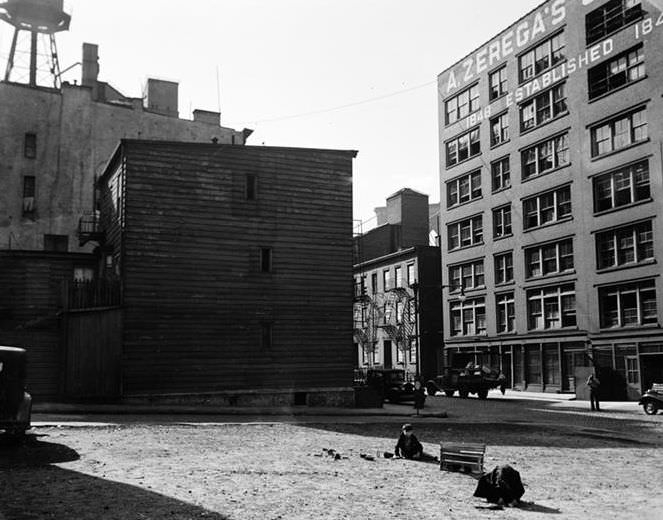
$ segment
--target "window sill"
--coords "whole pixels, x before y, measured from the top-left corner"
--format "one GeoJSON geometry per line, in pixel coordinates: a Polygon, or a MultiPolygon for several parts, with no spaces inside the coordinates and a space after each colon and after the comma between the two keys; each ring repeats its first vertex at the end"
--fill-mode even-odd
{"type": "Polygon", "coordinates": [[[520,131],[520,137],[522,137],[544,127],[569,115],[569,111],[568,110],[550,119],[531,128],[523,130],[522,128],[520,131]]]}
{"type": "Polygon", "coordinates": [[[481,156],[481,152],[477,153],[479,154],[474,155],[452,165],[446,165],[445,170],[449,170],[463,164],[470,162],[471,160],[481,156]]]}
{"type": "Polygon", "coordinates": [[[453,253],[470,249],[476,247],[483,246],[484,242],[483,241],[478,243],[466,246],[460,247],[453,249],[448,249],[448,253],[453,253]]]}
{"type": "Polygon", "coordinates": [[[509,238],[513,238],[513,233],[508,233],[510,234],[507,234],[499,236],[493,238],[493,242],[497,242],[503,240],[505,240],[509,238]]]}
{"type": "Polygon", "coordinates": [[[499,143],[491,143],[490,148],[490,150],[493,150],[498,148],[510,142],[511,141],[510,139],[506,139],[506,140],[498,142],[499,143]]]}
{"type": "MultiPolygon", "coordinates": [[[[550,73],[568,61],[568,58],[564,58],[555,64],[541,71],[537,74],[531,77],[532,78],[522,79],[520,77],[520,71],[518,74],[518,87],[521,88],[526,84],[527,84],[543,77],[546,73],[550,73]]],[[[564,27],[561,27],[556,33],[552,33],[545,39],[551,39],[557,34],[561,33],[564,27]]],[[[528,52],[528,50],[532,50],[533,46],[531,46],[523,52],[519,53],[517,57],[520,57],[528,52]]],[[[551,83],[551,87],[555,85],[551,83]]],[[[543,43],[542,41],[537,43],[543,43]]],[[[567,79],[565,77],[561,79],[567,79]]],[[[558,82],[562,80],[560,79],[558,82]]]]}
{"type": "Polygon", "coordinates": [[[602,94],[588,100],[588,104],[592,104],[608,97],[618,92],[638,83],[644,80],[648,79],[648,75],[646,73],[642,78],[629,82],[614,89],[602,94]]]}
{"type": "Polygon", "coordinates": [[[521,184],[535,180],[557,172],[566,168],[570,168],[572,164],[571,162],[554,168],[549,170],[547,170],[542,173],[525,178],[521,178],[521,184]]]}
{"type": "Polygon", "coordinates": [[[595,162],[607,157],[613,156],[614,155],[628,150],[650,142],[652,138],[648,138],[615,150],[598,155],[592,157],[590,161],[595,162]]]}
{"type": "MultiPolygon", "coordinates": [[[[463,295],[467,296],[469,292],[470,293],[480,293],[486,291],[486,286],[473,287],[471,288],[465,287],[463,289],[463,295]]],[[[460,290],[454,290],[453,292],[449,292],[449,297],[454,297],[456,298],[461,295],[460,290]]],[[[481,294],[472,294],[472,298],[473,297],[481,296],[481,294]]]]}
{"type": "Polygon", "coordinates": [[[649,198],[645,199],[631,203],[605,210],[598,212],[594,212],[594,217],[598,217],[610,214],[615,212],[634,207],[653,202],[653,198],[649,198]]]}
{"type": "Polygon", "coordinates": [[[654,324],[649,324],[631,325],[625,326],[603,327],[599,328],[600,332],[605,332],[621,330],[627,330],[650,329],[656,329],[661,328],[661,325],[658,323],[654,324]]]}
{"type": "Polygon", "coordinates": [[[496,334],[497,336],[502,337],[510,336],[514,336],[518,335],[517,330],[511,330],[509,331],[498,331],[496,334]]]}
{"type": "Polygon", "coordinates": [[[495,289],[508,288],[515,285],[515,280],[509,280],[511,281],[501,282],[496,282],[495,285],[495,289]]]}
{"type": "Polygon", "coordinates": [[[567,276],[572,276],[576,275],[575,269],[562,272],[539,276],[533,276],[526,278],[525,283],[536,283],[549,280],[567,276]]]}
{"type": "Polygon", "coordinates": [[[492,191],[491,194],[494,195],[503,192],[512,188],[512,186],[510,185],[508,186],[502,187],[492,191]]]}
{"type": "MultiPolygon", "coordinates": [[[[474,115],[479,113],[483,110],[483,106],[474,111],[469,113],[461,118],[459,118],[452,122],[447,122],[445,114],[445,130],[464,121],[474,115]]],[[[462,91],[468,90],[473,87],[470,86],[462,91]]],[[[455,95],[444,101],[444,103],[455,96],[455,95]]],[[[463,92],[458,92],[461,93],[463,92]]]]}
{"type": "Polygon", "coordinates": [[[578,326],[577,325],[575,326],[555,328],[533,329],[528,329],[528,333],[530,334],[546,332],[547,333],[555,333],[561,331],[565,332],[566,331],[578,331],[580,330],[578,326]]]}
{"type": "Polygon", "coordinates": [[[447,206],[447,210],[452,210],[468,205],[472,203],[483,199],[483,195],[481,196],[467,201],[452,205],[453,206],[447,206]]]}
{"type": "Polygon", "coordinates": [[[610,32],[591,42],[586,41],[586,46],[588,49],[595,46],[600,43],[612,36],[636,24],[641,22],[644,18],[644,11],[638,18],[631,21],[629,23],[610,32]]]}
{"type": "Polygon", "coordinates": [[[467,335],[450,335],[451,340],[452,339],[466,339],[479,338],[483,338],[487,337],[487,333],[481,333],[483,334],[467,335]]]}
{"type": "Polygon", "coordinates": [[[597,269],[596,274],[605,274],[613,272],[631,269],[639,267],[644,267],[654,265],[658,263],[655,259],[651,259],[636,263],[632,263],[604,268],[597,269]]]}
{"type": "Polygon", "coordinates": [[[508,94],[508,92],[505,92],[491,99],[489,99],[489,104],[491,104],[498,101],[503,98],[505,98],[508,94]]]}
{"type": "Polygon", "coordinates": [[[573,217],[568,217],[559,220],[542,225],[535,227],[529,228],[523,231],[523,233],[529,233],[536,230],[539,230],[557,225],[564,223],[574,221],[573,217]]]}

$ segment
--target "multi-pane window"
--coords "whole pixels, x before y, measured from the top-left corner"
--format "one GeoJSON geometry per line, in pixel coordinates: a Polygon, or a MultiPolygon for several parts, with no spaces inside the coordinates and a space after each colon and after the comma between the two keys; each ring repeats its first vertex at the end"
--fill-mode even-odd
{"type": "Polygon", "coordinates": [[[497,321],[497,333],[503,333],[515,331],[515,312],[514,293],[507,293],[503,294],[496,295],[497,321]]]}
{"type": "Polygon", "coordinates": [[[523,180],[544,174],[552,170],[569,164],[570,160],[568,133],[564,133],[523,150],[521,154],[522,164],[522,176],[523,180]]]}
{"type": "Polygon", "coordinates": [[[644,160],[627,166],[606,174],[595,177],[593,182],[594,200],[594,212],[600,212],[631,204],[639,201],[646,200],[651,197],[648,160],[644,160]]]}
{"type": "Polygon", "coordinates": [[[392,289],[391,269],[386,269],[384,270],[383,271],[383,290],[386,291],[392,289]]]}
{"type": "Polygon", "coordinates": [[[27,216],[32,215],[35,211],[35,202],[36,184],[36,180],[35,176],[23,176],[23,194],[22,215],[27,216]]]}
{"type": "Polygon", "coordinates": [[[644,50],[641,44],[615,57],[588,70],[589,99],[592,99],[619,88],[629,83],[639,80],[645,76],[644,50]]]}
{"type": "Polygon", "coordinates": [[[417,360],[417,350],[416,339],[411,339],[409,343],[409,357],[408,362],[412,365],[416,365],[418,361],[417,360]]]}
{"type": "Polygon", "coordinates": [[[480,133],[478,127],[451,140],[446,143],[446,150],[447,168],[461,162],[469,158],[480,154],[480,133]]]}
{"type": "Polygon", "coordinates": [[[411,285],[416,282],[416,275],[415,264],[408,264],[407,267],[407,281],[408,285],[411,285]]]}
{"type": "Polygon", "coordinates": [[[531,330],[544,329],[555,329],[576,326],[576,319],[575,296],[574,284],[564,284],[564,285],[531,290],[527,291],[528,328],[531,330]]]}
{"type": "Polygon", "coordinates": [[[490,120],[491,134],[490,133],[491,146],[496,146],[505,142],[509,139],[509,131],[508,112],[506,112],[490,120]]]}
{"type": "Polygon", "coordinates": [[[373,294],[375,294],[379,292],[378,285],[378,274],[376,273],[372,273],[371,276],[371,289],[373,294]]]}
{"type": "Polygon", "coordinates": [[[619,30],[626,25],[642,16],[642,9],[640,0],[612,0],[605,3],[596,9],[587,14],[586,19],[586,35],[587,45],[590,45],[608,35],[619,30]]]}
{"type": "Polygon", "coordinates": [[[508,89],[507,74],[507,70],[506,66],[504,66],[489,75],[489,97],[490,101],[492,101],[507,93],[508,89]]]}
{"type": "Polygon", "coordinates": [[[506,253],[498,254],[494,256],[495,266],[495,284],[500,284],[512,282],[514,278],[513,265],[513,255],[511,251],[506,253]]]}
{"type": "Polygon", "coordinates": [[[446,124],[451,124],[465,117],[479,109],[480,105],[479,100],[479,87],[477,83],[445,102],[446,124]]]}
{"type": "Polygon", "coordinates": [[[563,273],[574,269],[574,265],[573,242],[571,238],[554,243],[546,244],[525,249],[525,254],[526,274],[527,278],[537,277],[563,273]]]}
{"type": "Polygon", "coordinates": [[[396,287],[398,288],[403,287],[402,268],[401,266],[396,266],[394,270],[395,286],[396,287]]]}
{"type": "Polygon", "coordinates": [[[450,181],[446,183],[447,189],[447,208],[476,199],[482,196],[481,183],[481,171],[476,171],[450,181]]]}
{"type": "Polygon", "coordinates": [[[485,286],[484,269],[483,259],[478,261],[471,262],[460,265],[449,267],[449,285],[452,292],[454,291],[481,288],[485,286]]]}
{"type": "Polygon", "coordinates": [[[453,301],[450,306],[451,322],[451,336],[472,336],[486,334],[486,320],[485,297],[461,301],[453,301]]]}
{"type": "Polygon", "coordinates": [[[530,79],[561,62],[565,57],[565,40],[564,33],[560,33],[548,39],[520,57],[519,60],[519,80],[521,83],[530,79]]]}
{"type": "Polygon", "coordinates": [[[483,235],[482,216],[480,215],[459,222],[448,225],[448,249],[451,250],[483,243],[483,235]]]}
{"type": "Polygon", "coordinates": [[[495,191],[508,188],[511,186],[510,175],[510,161],[508,156],[491,163],[492,190],[495,191]]]}
{"type": "Polygon", "coordinates": [[[640,282],[599,288],[600,318],[600,327],[605,328],[637,326],[658,323],[655,280],[647,280],[640,282]]]}
{"type": "Polygon", "coordinates": [[[524,229],[530,229],[560,220],[571,215],[571,197],[570,186],[568,185],[561,188],[541,194],[532,198],[524,199],[523,204],[524,229]]]}
{"type": "Polygon", "coordinates": [[[511,207],[510,204],[493,210],[493,238],[501,238],[512,234],[511,215],[511,207]]]}
{"type": "Polygon", "coordinates": [[[536,96],[530,100],[520,105],[520,128],[522,132],[536,127],[568,111],[565,92],[565,84],[562,83],[536,96]]]}
{"type": "Polygon", "coordinates": [[[625,114],[609,121],[596,126],[591,129],[591,152],[593,157],[597,156],[617,150],[648,139],[648,130],[646,112],[646,108],[640,108],[630,113],[625,114]]]}
{"type": "Polygon", "coordinates": [[[607,268],[643,262],[654,258],[653,230],[651,221],[646,221],[596,234],[596,241],[597,259],[598,269],[607,268]]]}

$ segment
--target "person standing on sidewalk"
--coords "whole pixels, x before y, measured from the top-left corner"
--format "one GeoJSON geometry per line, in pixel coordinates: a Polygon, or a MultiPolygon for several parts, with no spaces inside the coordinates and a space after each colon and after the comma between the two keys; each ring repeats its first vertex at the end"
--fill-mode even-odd
{"type": "Polygon", "coordinates": [[[599,379],[592,374],[590,374],[588,378],[586,383],[590,390],[590,401],[591,411],[600,411],[598,392],[599,391],[600,383],[599,379]]]}

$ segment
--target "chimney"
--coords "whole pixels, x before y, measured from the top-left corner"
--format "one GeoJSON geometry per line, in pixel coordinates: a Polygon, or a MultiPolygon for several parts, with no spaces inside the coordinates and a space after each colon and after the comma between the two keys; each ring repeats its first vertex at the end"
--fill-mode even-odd
{"type": "Polygon", "coordinates": [[[152,112],[176,118],[179,117],[178,106],[178,83],[170,81],[149,78],[147,82],[145,96],[146,109],[152,112]]]}
{"type": "Polygon", "coordinates": [[[98,44],[83,43],[82,52],[82,76],[81,85],[92,88],[92,94],[94,100],[98,99],[98,84],[97,84],[99,72],[98,55],[98,44]]]}
{"type": "Polygon", "coordinates": [[[209,111],[198,109],[193,110],[193,121],[203,123],[216,126],[220,126],[220,120],[221,114],[218,112],[209,111]]]}
{"type": "Polygon", "coordinates": [[[387,199],[386,217],[387,223],[401,226],[401,239],[400,248],[406,248],[421,245],[428,245],[429,241],[429,209],[428,196],[417,192],[408,188],[404,188],[387,199]]]}

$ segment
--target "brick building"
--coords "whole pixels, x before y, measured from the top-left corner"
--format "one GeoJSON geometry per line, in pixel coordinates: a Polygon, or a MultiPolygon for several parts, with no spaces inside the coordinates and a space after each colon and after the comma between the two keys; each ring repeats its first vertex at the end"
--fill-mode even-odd
{"type": "Polygon", "coordinates": [[[379,226],[355,238],[354,282],[355,290],[354,319],[356,362],[357,367],[378,366],[389,368],[404,368],[409,378],[420,377],[428,379],[437,375],[442,361],[441,324],[440,254],[438,246],[429,246],[429,205],[427,196],[406,188],[388,198],[386,207],[376,209],[379,226]]]}
{"type": "Polygon", "coordinates": [[[441,204],[446,230],[442,230],[442,256],[444,283],[450,286],[444,301],[445,345],[452,362],[458,366],[475,359],[500,365],[516,389],[579,393],[592,364],[599,368],[607,398],[634,398],[651,383],[663,379],[663,291],[659,262],[663,259],[662,196],[663,69],[661,11],[650,2],[631,0],[596,0],[588,2],[548,0],[438,76],[438,86],[442,96],[439,103],[441,204]]]}

